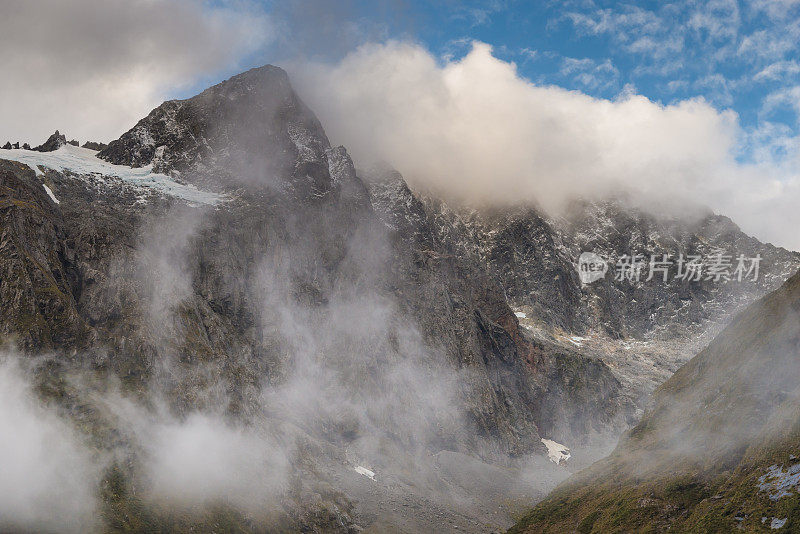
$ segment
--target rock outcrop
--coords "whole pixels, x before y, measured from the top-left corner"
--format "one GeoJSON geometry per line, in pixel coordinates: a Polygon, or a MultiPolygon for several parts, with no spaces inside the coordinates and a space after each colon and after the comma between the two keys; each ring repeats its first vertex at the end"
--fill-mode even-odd
{"type": "Polygon", "coordinates": [[[57,130],[43,143],[43,144],[33,148],[33,150],[41,152],[51,152],[56,150],[67,144],[66,137],[57,130]]]}
{"type": "Polygon", "coordinates": [[[104,150],[108,145],[104,143],[100,142],[90,141],[86,141],[81,147],[91,150],[98,151],[104,150]]]}

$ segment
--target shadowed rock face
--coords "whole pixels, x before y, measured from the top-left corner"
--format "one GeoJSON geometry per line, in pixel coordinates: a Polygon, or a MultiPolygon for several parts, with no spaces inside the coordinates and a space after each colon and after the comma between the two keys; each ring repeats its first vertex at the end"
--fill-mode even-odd
{"type": "Polygon", "coordinates": [[[349,248],[362,246],[350,240],[389,239],[390,261],[372,267],[370,289],[395,300],[436,350],[443,350],[446,364],[475,371],[475,390],[464,399],[486,439],[497,442],[497,451],[517,455],[541,450],[534,415],[529,409],[530,388],[525,382],[530,376],[508,332],[494,322],[511,314],[500,290],[484,277],[465,283],[459,273],[466,268],[451,260],[446,267],[436,261],[420,262],[420,257],[426,253],[386,235],[386,229],[373,212],[368,196],[344,148],[332,149],[318,121],[294,94],[283,71],[271,66],[245,72],[186,101],[165,103],[98,155],[116,164],[149,165],[162,172],[180,171],[182,177],[225,189],[244,187],[239,206],[224,208],[210,217],[209,242],[197,247],[198,261],[204,267],[200,274],[213,277],[195,281],[232,322],[243,321],[242,328],[257,323],[260,310],[248,309],[248,268],[275,249],[302,243],[300,258],[308,265],[292,265],[296,287],[291,292],[304,301],[325,305],[341,277],[349,274],[340,272],[349,248]],[[237,258],[235,264],[217,265],[221,258],[237,258]],[[273,235],[272,242],[257,240],[273,235]]]}
{"type": "Polygon", "coordinates": [[[0,160],[0,269],[0,294],[3,304],[0,314],[0,334],[12,337],[21,347],[33,351],[60,349],[70,351],[86,345],[90,330],[77,312],[73,290],[79,280],[79,274],[75,269],[73,252],[67,244],[66,233],[60,211],[49,198],[33,172],[26,165],[0,160]]]}
{"type": "MultiPolygon", "coordinates": [[[[445,222],[444,207],[438,204],[423,202],[410,191],[399,173],[390,172],[370,178],[368,183],[373,205],[379,215],[403,244],[425,259],[424,267],[440,272],[449,269],[445,278],[458,294],[471,293],[479,299],[482,316],[497,326],[516,354],[511,358],[500,358],[505,367],[500,375],[506,380],[520,382],[512,388],[526,392],[525,402],[541,435],[581,444],[587,436],[619,431],[631,423],[633,405],[621,392],[621,385],[601,360],[545,339],[535,337],[522,326],[508,304],[515,303],[512,283],[558,292],[558,288],[550,287],[525,270],[518,280],[508,271],[503,277],[494,267],[507,264],[489,262],[475,250],[497,236],[479,235],[477,228],[460,220],[445,222]]],[[[525,229],[509,240],[509,247],[520,247],[522,243],[530,243],[544,233],[527,231],[540,217],[527,218],[525,229]]],[[[565,279],[574,275],[574,269],[565,262],[562,266],[565,279]]],[[[531,291],[527,296],[528,301],[544,300],[542,295],[531,291]]],[[[544,270],[548,267],[529,258],[528,266],[544,270]]],[[[420,324],[437,324],[437,317],[427,316],[420,324]]],[[[416,313],[425,315],[427,308],[422,307],[416,313]]],[[[417,275],[399,278],[417,279],[417,275]]],[[[421,301],[431,301],[424,294],[421,301]]],[[[559,325],[553,320],[551,327],[559,325]]]]}

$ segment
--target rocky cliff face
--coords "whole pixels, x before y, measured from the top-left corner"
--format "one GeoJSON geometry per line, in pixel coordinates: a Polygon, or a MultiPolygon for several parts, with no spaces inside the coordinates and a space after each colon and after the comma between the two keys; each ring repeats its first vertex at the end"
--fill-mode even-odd
{"type": "MultiPolygon", "coordinates": [[[[370,178],[368,185],[375,209],[385,222],[409,247],[428,257],[438,271],[445,265],[457,265],[461,269],[446,278],[464,285],[489,285],[493,290],[483,309],[491,320],[501,326],[513,339],[518,355],[516,359],[526,363],[531,373],[514,372],[511,376],[529,376],[533,379],[521,388],[532,393],[526,400],[534,415],[537,426],[543,435],[571,443],[579,443],[589,436],[614,432],[629,423],[633,414],[634,404],[602,360],[571,345],[558,342],[551,336],[537,336],[533,330],[525,327],[526,317],[521,319],[513,310],[508,281],[500,276],[483,256],[463,245],[473,229],[461,224],[443,224],[439,212],[413,194],[397,172],[370,178]]],[[[514,243],[535,237],[521,231],[514,243]]],[[[427,323],[435,322],[434,318],[427,318],[427,323]]],[[[565,275],[575,273],[565,270],[565,275]]],[[[507,265],[503,269],[514,268],[507,265]]]]}
{"type": "Polygon", "coordinates": [[[14,162],[0,160],[0,200],[2,223],[0,227],[0,248],[3,257],[0,291],[4,305],[1,313],[0,330],[4,336],[10,337],[23,348],[35,352],[60,348],[67,353],[86,345],[90,329],[76,309],[76,298],[73,290],[81,276],[75,269],[73,250],[67,244],[67,235],[61,212],[58,207],[48,196],[33,172],[27,166],[14,162]]]}
{"type": "MultiPolygon", "coordinates": [[[[633,402],[643,409],[650,392],[706,345],[737,311],[780,285],[800,267],[800,255],[756,240],[742,232],[730,219],[698,209],[689,217],[652,216],[623,197],[602,201],[575,201],[559,218],[545,217],[533,208],[478,210],[451,207],[434,198],[425,201],[425,213],[409,213],[409,221],[426,217],[431,230],[450,254],[471,258],[501,284],[510,306],[522,317],[518,320],[530,336],[574,349],[590,357],[601,358],[610,366],[633,402]],[[680,278],[677,258],[700,258],[706,262],[720,254],[728,256],[733,272],[737,257],[760,258],[758,278],[743,276],[741,281],[710,277],[705,272],[698,278],[680,278]],[[582,283],[578,274],[579,257],[585,252],[593,252],[607,261],[606,277],[589,284],[582,283]],[[644,263],[639,280],[617,276],[617,262],[626,256],[639,257],[644,263]],[[666,255],[671,262],[666,273],[659,272],[648,281],[650,258],[662,259],[666,255]]],[[[383,204],[402,203],[395,190],[382,189],[383,204]]]]}
{"type": "Polygon", "coordinates": [[[178,174],[189,180],[213,189],[249,186],[281,188],[288,187],[302,189],[302,194],[322,195],[326,192],[329,170],[324,163],[330,144],[318,120],[295,94],[284,71],[276,67],[266,66],[238,75],[187,100],[166,102],[154,110],[132,129],[99,153],[98,157],[112,163],[140,167],[151,165],[155,172],[178,174]]]}
{"type": "Polygon", "coordinates": [[[794,272],[800,263],[800,255],[759,241],[743,233],[730,219],[701,210],[688,217],[661,217],[650,214],[624,198],[603,201],[576,201],[558,218],[547,218],[531,208],[510,210],[454,210],[436,200],[429,201],[435,225],[454,250],[477,257],[502,283],[513,306],[527,308],[534,319],[544,324],[578,334],[595,331],[613,338],[646,339],[672,339],[685,335],[687,329],[698,334],[714,323],[724,322],[731,311],[776,288],[794,272]],[[759,276],[755,281],[745,276],[740,284],[703,275],[699,280],[678,278],[678,256],[712,258],[716,250],[731,256],[735,268],[735,256],[761,257],[759,276]],[[665,254],[671,259],[665,283],[661,271],[648,281],[648,266],[644,265],[640,280],[615,278],[618,259],[626,255],[641,257],[646,265],[653,256],[660,260],[665,254]],[[607,260],[609,271],[603,280],[583,285],[578,276],[578,259],[582,252],[594,252],[607,260]]]}

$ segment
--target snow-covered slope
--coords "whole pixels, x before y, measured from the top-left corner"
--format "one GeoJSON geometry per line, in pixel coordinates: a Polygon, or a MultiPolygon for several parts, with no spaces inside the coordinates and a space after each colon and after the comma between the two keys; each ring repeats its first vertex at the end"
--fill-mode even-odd
{"type": "Polygon", "coordinates": [[[67,144],[52,152],[39,152],[20,149],[0,150],[0,158],[25,163],[39,175],[43,174],[42,169],[51,169],[58,172],[69,172],[75,175],[108,181],[115,178],[129,186],[144,190],[151,189],[161,194],[179,198],[194,204],[216,205],[223,199],[221,195],[201,190],[193,185],[179,183],[166,175],[153,172],[151,166],[136,168],[108,163],[96,157],[97,152],[67,144]]]}

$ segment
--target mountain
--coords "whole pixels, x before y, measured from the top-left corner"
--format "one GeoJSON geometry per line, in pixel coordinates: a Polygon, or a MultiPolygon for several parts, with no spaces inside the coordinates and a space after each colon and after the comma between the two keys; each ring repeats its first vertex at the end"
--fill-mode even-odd
{"type": "MultiPolygon", "coordinates": [[[[727,219],[709,214],[693,222],[656,218],[618,201],[579,203],[558,219],[532,209],[472,210],[415,194],[398,173],[357,172],[345,148],[332,146],[319,121],[295,93],[284,70],[268,66],[242,73],[187,100],[165,102],[101,152],[64,143],[48,153],[14,148],[0,152],[0,272],[2,361],[17,361],[36,396],[73,430],[97,469],[96,526],[74,519],[75,530],[201,530],[354,532],[367,527],[375,530],[479,532],[508,527],[521,507],[537,500],[573,469],[590,462],[637,420],[650,390],[680,364],[689,347],[730,317],[732,310],[771,289],[797,268],[798,256],[747,237],[727,219]],[[581,285],[575,262],[587,248],[605,254],[697,252],[728,248],[763,257],[763,278],[748,285],[706,281],[667,284],[612,280],[581,285]],[[559,461],[566,446],[573,455],[564,468],[559,461]],[[689,344],[680,340],[685,331],[698,333],[689,344]]],[[[0,528],[29,530],[9,517],[0,528]]]]}
{"type": "Polygon", "coordinates": [[[295,187],[307,189],[307,193],[323,195],[330,179],[325,157],[331,147],[318,120],[295,93],[285,72],[277,67],[265,66],[234,77],[186,100],[165,102],[118,139],[98,153],[98,157],[112,163],[137,167],[152,166],[154,172],[180,174],[185,179],[213,189],[247,186],[295,187]]]}
{"type": "MultiPolygon", "coordinates": [[[[353,531],[363,524],[426,530],[446,519],[455,531],[510,525],[508,500],[537,498],[566,472],[547,460],[542,428],[580,441],[629,424],[632,408],[620,391],[620,385],[603,362],[554,344],[528,339],[508,305],[502,288],[478,263],[447,253],[424,220],[415,227],[421,238],[415,241],[385,224],[391,212],[374,202],[343,147],[332,147],[318,121],[294,93],[283,70],[269,66],[238,75],[188,100],[166,102],[100,153],[66,144],[51,152],[5,151],[0,175],[4,223],[1,232],[4,312],[0,326],[3,341],[28,354],[35,391],[77,427],[102,464],[100,515],[109,530],[204,529],[211,523],[247,530],[353,531]],[[161,434],[192,432],[210,420],[220,425],[211,435],[237,446],[253,432],[270,454],[234,478],[267,468],[270,473],[252,482],[258,489],[220,508],[212,481],[160,491],[158,459],[183,440],[161,434]],[[198,502],[165,504],[208,485],[210,495],[198,502]],[[413,516],[383,508],[383,502],[422,508],[413,516]],[[500,476],[519,490],[501,494],[494,481],[500,476]],[[522,472],[537,464],[533,479],[522,472]]],[[[411,211],[425,209],[403,184],[411,211]]],[[[199,461],[200,471],[232,459],[199,461]]]]}
{"type": "Polygon", "coordinates": [[[774,528],[795,532],[800,524],[800,421],[798,417],[800,402],[800,273],[743,312],[706,348],[655,391],[652,407],[642,421],[622,439],[613,454],[565,482],[511,531],[516,532],[627,532],[649,529],[662,531],[705,532],[761,531],[774,528]]]}

